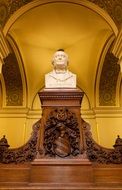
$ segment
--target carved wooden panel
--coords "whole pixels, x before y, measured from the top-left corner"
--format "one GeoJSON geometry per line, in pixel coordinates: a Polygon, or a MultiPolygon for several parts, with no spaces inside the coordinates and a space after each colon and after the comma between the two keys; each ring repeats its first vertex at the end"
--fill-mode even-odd
{"type": "Polygon", "coordinates": [[[40,120],[33,125],[33,130],[32,135],[28,142],[24,145],[21,147],[13,149],[9,148],[11,149],[8,149],[5,144],[5,146],[0,146],[0,162],[5,163],[18,163],[31,162],[36,157],[37,151],[37,144],[38,134],[40,126],[40,120]]]}
{"type": "Polygon", "coordinates": [[[115,142],[114,149],[110,149],[103,147],[96,143],[92,137],[92,135],[90,129],[90,125],[84,121],[82,120],[83,127],[86,141],[87,148],[86,149],[87,155],[90,161],[92,162],[104,164],[122,164],[122,138],[121,140],[117,138],[117,140],[115,142]]]}
{"type": "Polygon", "coordinates": [[[62,107],[64,108],[58,108],[51,112],[47,121],[46,122],[45,130],[44,135],[44,143],[45,155],[52,156],[50,157],[55,157],[60,156],[58,157],[76,156],[81,153],[80,146],[80,132],[78,126],[78,122],[75,114],[70,111],[66,108],[62,107]]]}
{"type": "Polygon", "coordinates": [[[5,137],[0,140],[0,163],[13,163],[30,162],[37,158],[41,159],[45,158],[62,159],[66,158],[73,159],[75,158],[86,159],[88,158],[91,162],[105,164],[122,164],[122,139],[118,136],[115,142],[114,149],[109,149],[102,147],[93,140],[92,135],[90,129],[90,125],[81,118],[80,111],[80,104],[83,96],[83,92],[80,93],[78,89],[74,89],[76,90],[68,91],[66,90],[60,94],[59,90],[57,90],[57,96],[55,90],[50,94],[50,90],[44,91],[43,90],[40,96],[42,103],[42,119],[33,125],[33,132],[31,137],[29,141],[23,146],[19,148],[15,149],[8,148],[5,137]],[[64,94],[62,99],[62,93],[64,94]],[[63,103],[66,106],[62,106],[63,103]],[[59,107],[59,103],[61,104],[59,107]]]}

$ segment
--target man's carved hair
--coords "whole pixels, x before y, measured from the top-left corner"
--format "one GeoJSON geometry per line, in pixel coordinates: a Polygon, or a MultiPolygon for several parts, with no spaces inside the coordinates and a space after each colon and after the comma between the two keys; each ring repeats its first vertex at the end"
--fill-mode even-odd
{"type": "Polygon", "coordinates": [[[56,56],[57,52],[61,51],[62,52],[65,54],[67,64],[68,66],[69,61],[68,54],[63,50],[65,49],[59,49],[54,53],[52,61],[52,64],[54,64],[55,54],[56,56]]]}

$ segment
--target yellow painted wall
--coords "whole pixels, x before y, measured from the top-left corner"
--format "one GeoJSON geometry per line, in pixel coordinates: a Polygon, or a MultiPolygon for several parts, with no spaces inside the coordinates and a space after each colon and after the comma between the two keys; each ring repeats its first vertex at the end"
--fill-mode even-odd
{"type": "Polygon", "coordinates": [[[90,101],[89,101],[87,96],[84,97],[81,112],[83,118],[91,125],[91,129],[94,139],[103,146],[112,147],[114,143],[117,134],[122,134],[122,128],[121,130],[122,123],[121,119],[122,113],[117,113],[108,115],[104,115],[104,110],[100,116],[94,109],[95,103],[95,79],[100,56],[106,42],[110,37],[111,35],[115,36],[117,29],[113,21],[108,16],[107,12],[103,11],[97,7],[92,10],[91,3],[90,4],[86,1],[86,6],[84,6],[85,1],[83,1],[83,5],[71,3],[59,2],[40,5],[36,6],[25,12],[24,9],[13,16],[4,27],[4,33],[6,37],[9,33],[11,40],[9,42],[12,46],[16,53],[18,50],[23,63],[24,71],[22,77],[25,73],[26,82],[23,86],[25,90],[27,83],[27,98],[25,94],[25,105],[29,107],[29,111],[21,113],[19,113],[19,107],[14,115],[12,109],[8,113],[4,111],[4,115],[1,104],[2,100],[2,94],[0,89],[0,139],[5,134],[11,147],[18,147],[24,145],[30,137],[32,130],[32,125],[41,118],[40,102],[37,96],[34,98],[35,95],[44,84],[44,75],[52,69],[51,61],[53,53],[60,48],[64,48],[68,54],[70,59],[69,70],[77,74],[77,83],[79,87],[82,87],[89,97],[90,101]],[[11,42],[13,38],[15,42],[11,42]],[[16,45],[12,45],[12,44],[16,43],[16,45]]]}
{"type": "Polygon", "coordinates": [[[8,141],[9,146],[10,144],[10,148],[16,148],[21,146],[26,143],[29,138],[30,138],[32,130],[32,125],[39,119],[34,119],[18,118],[20,117],[16,118],[13,118],[13,115],[12,118],[7,117],[6,119],[6,117],[2,118],[1,114],[0,116],[0,138],[2,138],[3,134],[4,136],[5,134],[8,141]]]}
{"type": "Polygon", "coordinates": [[[121,117],[116,115],[116,117],[106,118],[102,118],[104,117],[94,119],[89,117],[90,118],[85,118],[88,116],[84,116],[84,120],[88,122],[91,126],[91,129],[92,135],[95,141],[102,146],[105,147],[109,148],[113,148],[114,143],[115,145],[115,140],[117,137],[117,135],[121,135],[119,136],[122,137],[122,115],[121,117]]]}
{"type": "Polygon", "coordinates": [[[122,116],[118,116],[117,114],[115,118],[114,114],[112,119],[112,117],[110,118],[97,118],[98,129],[99,143],[100,145],[110,147],[113,145],[114,145],[115,141],[115,140],[117,137],[117,135],[121,135],[119,136],[122,137],[122,116]]]}
{"type": "MultiPolygon", "coordinates": [[[[96,142],[105,147],[112,148],[113,145],[118,134],[121,138],[122,136],[122,117],[118,115],[115,116],[117,117],[105,118],[103,117],[99,118],[95,118],[95,115],[91,114],[85,114],[82,114],[82,118],[87,122],[90,124],[93,137],[96,142]]],[[[11,148],[13,148],[21,146],[27,142],[31,135],[32,131],[32,127],[35,122],[39,120],[40,116],[40,114],[36,114],[38,115],[38,118],[28,118],[29,119],[23,118],[1,118],[1,113],[0,115],[0,137],[1,139],[3,135],[6,135],[6,139],[7,138],[11,148]]],[[[35,117],[35,113],[34,116],[35,117]]]]}
{"type": "Polygon", "coordinates": [[[1,124],[0,131],[0,137],[3,137],[1,136],[6,135],[7,140],[8,138],[8,142],[11,146],[12,147],[17,147],[22,145],[24,141],[24,128],[25,118],[9,118],[3,117],[5,118],[0,118],[0,126],[1,124]]]}
{"type": "MultiPolygon", "coordinates": [[[[122,136],[122,110],[114,108],[113,110],[107,110],[109,111],[99,109],[99,114],[95,109],[91,109],[90,106],[87,96],[84,96],[82,104],[81,115],[84,120],[90,124],[93,137],[96,142],[105,147],[112,148],[112,147],[118,134],[121,138],[122,136]]],[[[34,100],[32,107],[32,109],[26,113],[7,114],[0,112],[0,139],[5,134],[11,147],[12,148],[21,146],[26,143],[29,139],[31,135],[32,131],[32,128],[33,124],[41,118],[41,113],[40,102],[37,94],[34,100]]]]}

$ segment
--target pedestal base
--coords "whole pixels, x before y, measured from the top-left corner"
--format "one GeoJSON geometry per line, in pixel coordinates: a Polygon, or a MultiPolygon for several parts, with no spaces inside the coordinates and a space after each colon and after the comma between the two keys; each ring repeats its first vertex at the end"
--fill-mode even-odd
{"type": "Polygon", "coordinates": [[[33,184],[40,184],[38,183],[46,184],[50,183],[51,184],[57,184],[60,186],[66,184],[80,184],[85,183],[83,184],[92,183],[93,181],[93,172],[91,163],[86,159],[81,159],[83,160],[77,159],[37,159],[31,164],[30,183],[33,184]]]}

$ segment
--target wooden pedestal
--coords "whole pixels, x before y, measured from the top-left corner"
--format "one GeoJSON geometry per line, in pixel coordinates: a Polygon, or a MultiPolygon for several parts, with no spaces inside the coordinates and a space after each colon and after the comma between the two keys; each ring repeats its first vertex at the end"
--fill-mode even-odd
{"type": "Polygon", "coordinates": [[[11,150],[5,155],[4,159],[7,163],[15,161],[13,164],[0,164],[0,190],[6,190],[10,189],[19,190],[17,189],[24,190],[22,189],[34,190],[38,189],[43,190],[55,189],[56,190],[82,190],[103,190],[107,189],[114,190],[122,190],[122,165],[120,164],[121,156],[120,152],[118,152],[118,149],[112,150],[103,148],[96,144],[92,138],[89,127],[81,118],[80,111],[83,94],[82,90],[76,89],[43,89],[39,94],[42,109],[41,128],[40,128],[40,120],[34,126],[34,130],[33,137],[27,144],[24,148],[18,148],[18,150],[11,150]],[[32,163],[24,164],[14,164],[17,163],[28,161],[31,155],[36,155],[36,150],[38,153],[36,159],[32,163]],[[95,161],[99,163],[115,163],[113,164],[94,164],[89,161],[87,157],[87,153],[91,158],[95,158],[94,162],[95,161]],[[60,128],[60,123],[65,129],[60,128]],[[70,152],[68,148],[69,144],[71,147],[70,152]],[[85,140],[88,143],[86,148],[85,140]],[[45,143],[49,141],[49,146],[45,143]],[[55,149],[55,146],[58,146],[58,149],[55,149]],[[50,148],[51,143],[54,145],[50,148]],[[22,155],[25,158],[21,159],[22,155]],[[66,131],[66,137],[64,136],[66,131]]]}
{"type": "Polygon", "coordinates": [[[32,184],[58,184],[61,188],[61,186],[67,184],[69,187],[73,184],[77,185],[82,184],[89,183],[89,184],[93,182],[93,175],[92,166],[85,153],[85,141],[82,126],[80,110],[81,108],[81,104],[83,96],[83,92],[79,89],[43,89],[39,94],[42,110],[42,115],[40,132],[40,136],[38,142],[38,147],[37,152],[38,150],[37,158],[31,163],[30,182],[32,184]]]}
{"type": "MultiPolygon", "coordinates": [[[[80,133],[80,141],[79,139],[80,149],[83,151],[85,148],[85,141],[82,128],[81,117],[81,104],[84,93],[79,89],[43,89],[43,90],[39,92],[39,97],[41,102],[42,114],[41,124],[40,133],[40,137],[38,141],[38,148],[39,152],[44,152],[44,146],[43,148],[44,140],[44,134],[46,126],[47,125],[49,125],[49,121],[52,129],[51,119],[52,115],[56,114],[55,115],[53,119],[53,124],[56,120],[57,124],[59,123],[67,123],[68,120],[72,120],[71,119],[71,117],[74,117],[74,120],[76,120],[77,124],[76,128],[78,128],[78,129],[80,133]],[[72,115],[69,119],[67,118],[71,113],[72,115]],[[61,110],[62,108],[62,112],[61,110]],[[57,117],[56,115],[57,113],[57,117]],[[57,121],[58,119],[58,123],[57,121]]],[[[70,126],[76,124],[74,124],[70,121],[70,126]]],[[[75,129],[76,132],[77,129],[75,129]]]]}
{"type": "Polygon", "coordinates": [[[38,159],[33,162],[32,163],[31,168],[30,183],[35,185],[40,183],[43,184],[48,184],[53,185],[51,184],[62,186],[66,186],[64,185],[70,186],[74,185],[74,184],[79,186],[80,185],[93,183],[93,172],[91,163],[86,159],[81,159],[83,160],[77,159],[38,159]]]}

